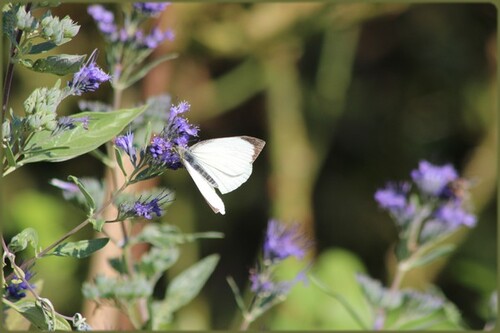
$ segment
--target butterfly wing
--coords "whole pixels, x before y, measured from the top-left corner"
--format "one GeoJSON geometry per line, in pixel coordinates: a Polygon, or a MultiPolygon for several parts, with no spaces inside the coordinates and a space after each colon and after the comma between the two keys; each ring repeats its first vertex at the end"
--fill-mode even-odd
{"type": "Polygon", "coordinates": [[[189,148],[189,152],[193,156],[194,160],[216,183],[219,190],[223,194],[233,191],[247,181],[252,172],[252,164],[259,154],[265,145],[264,141],[253,137],[245,136],[220,138],[202,141],[189,148]]]}
{"type": "Polygon", "coordinates": [[[198,188],[201,193],[209,205],[215,213],[221,213],[223,216],[225,213],[225,207],[223,202],[221,198],[217,194],[211,184],[187,161],[183,160],[183,163],[188,172],[198,188]]]}

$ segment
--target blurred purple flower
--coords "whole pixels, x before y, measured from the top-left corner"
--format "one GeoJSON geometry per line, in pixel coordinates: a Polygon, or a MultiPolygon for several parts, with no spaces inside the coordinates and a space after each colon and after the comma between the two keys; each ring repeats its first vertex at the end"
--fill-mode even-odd
{"type": "MultiPolygon", "coordinates": [[[[13,277],[5,289],[6,295],[8,299],[16,301],[26,297],[25,291],[29,289],[29,287],[27,283],[19,278],[16,274],[13,277]]],[[[25,271],[25,280],[28,281],[32,278],[34,274],[29,271],[25,271]]],[[[34,284],[29,286],[32,288],[35,288],[34,284]]]]}
{"type": "Polygon", "coordinates": [[[440,196],[448,183],[458,178],[458,174],[452,165],[448,164],[443,166],[436,166],[426,161],[420,161],[419,168],[411,172],[411,177],[421,191],[425,194],[433,196],[440,196]]]}
{"type": "Polygon", "coordinates": [[[98,28],[104,35],[109,36],[113,35],[116,32],[117,28],[114,22],[114,14],[110,11],[106,10],[103,6],[99,5],[92,5],[87,8],[88,14],[92,17],[97,24],[98,28]]]}
{"type": "Polygon", "coordinates": [[[300,232],[300,226],[296,224],[289,227],[275,220],[269,220],[264,245],[264,260],[274,262],[283,260],[291,256],[295,256],[299,259],[303,258],[305,254],[305,241],[303,236],[300,232]]]}
{"type": "Polygon", "coordinates": [[[448,202],[436,210],[435,215],[436,219],[447,225],[452,228],[455,228],[461,225],[469,227],[474,227],[476,224],[476,218],[474,215],[470,214],[461,207],[460,203],[456,202],[448,202]]]}
{"type": "Polygon", "coordinates": [[[380,207],[390,212],[401,225],[409,221],[415,214],[416,207],[408,201],[407,197],[410,190],[410,184],[406,182],[397,184],[395,183],[388,183],[385,188],[377,190],[374,196],[380,207]]]}
{"type": "Polygon", "coordinates": [[[135,9],[139,12],[145,15],[152,16],[154,16],[162,12],[170,3],[166,2],[160,3],[162,2],[138,2],[133,4],[134,9],[135,9]]]}

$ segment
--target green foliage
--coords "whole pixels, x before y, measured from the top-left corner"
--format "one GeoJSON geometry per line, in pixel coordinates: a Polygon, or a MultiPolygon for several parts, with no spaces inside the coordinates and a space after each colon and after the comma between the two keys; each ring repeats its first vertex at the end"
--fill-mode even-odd
{"type": "Polygon", "coordinates": [[[77,177],[73,176],[68,176],[68,180],[76,184],[84,197],[85,198],[85,202],[87,206],[88,210],[88,216],[91,217],[96,207],[96,205],[95,201],[93,197],[87,190],[85,186],[77,177]]]}
{"type": "Polygon", "coordinates": [[[145,110],[145,107],[125,109],[105,113],[99,112],[83,112],[69,117],[74,118],[89,117],[88,129],[81,127],[77,127],[69,131],[63,131],[56,135],[52,135],[49,131],[38,132],[33,135],[29,145],[24,151],[25,157],[19,164],[23,165],[28,163],[32,163],[41,161],[52,162],[58,162],[67,160],[86,153],[95,149],[113,138],[121,132],[127,125],[131,121],[145,110]]]}
{"type": "Polygon", "coordinates": [[[172,313],[188,303],[197,296],[214,270],[219,260],[219,255],[211,255],[196,263],[175,277],[168,286],[164,300],[160,302],[153,302],[153,321],[152,326],[154,330],[161,329],[171,321],[172,313]]]}
{"type": "Polygon", "coordinates": [[[108,242],[110,238],[99,238],[97,239],[85,240],[74,242],[69,242],[63,243],[57,246],[52,252],[48,253],[48,255],[62,256],[66,256],[73,257],[79,259],[84,258],[89,256],[93,253],[103,248],[108,242]]]}
{"type": "Polygon", "coordinates": [[[71,327],[67,321],[59,315],[52,313],[48,313],[47,309],[39,302],[32,300],[23,300],[13,303],[9,302],[4,299],[4,303],[14,310],[19,313],[35,326],[38,329],[46,331],[49,330],[56,330],[71,331],[71,327]]]}
{"type": "Polygon", "coordinates": [[[38,234],[36,230],[30,227],[25,229],[15,236],[13,237],[8,246],[9,250],[13,253],[19,252],[27,248],[28,245],[32,245],[30,246],[37,251],[38,243],[38,234]]]}
{"type": "Polygon", "coordinates": [[[138,298],[151,296],[153,289],[151,285],[144,276],[138,275],[127,278],[117,278],[97,275],[92,283],[84,283],[82,290],[83,293],[86,298],[95,300],[102,299],[109,299],[131,301],[138,298]]]}
{"type": "Polygon", "coordinates": [[[440,328],[451,329],[463,329],[461,322],[461,317],[453,304],[447,301],[444,296],[438,290],[430,290],[426,293],[418,292],[410,289],[398,290],[390,290],[385,288],[377,281],[366,276],[358,275],[358,281],[368,303],[372,309],[374,319],[371,327],[377,327],[379,321],[382,317],[383,328],[392,330],[407,329],[405,330],[434,329],[440,328]]]}
{"type": "Polygon", "coordinates": [[[77,72],[83,64],[85,59],[85,55],[75,55],[59,54],[61,55],[50,56],[46,58],[37,59],[33,64],[32,67],[33,70],[39,72],[51,73],[59,76],[63,76],[68,74],[77,72]]]}

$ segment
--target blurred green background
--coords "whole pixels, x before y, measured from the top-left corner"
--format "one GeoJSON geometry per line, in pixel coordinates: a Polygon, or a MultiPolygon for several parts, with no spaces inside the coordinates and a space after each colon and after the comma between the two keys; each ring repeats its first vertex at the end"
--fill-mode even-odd
{"type": "MultiPolygon", "coordinates": [[[[457,233],[458,250],[450,257],[409,278],[405,285],[418,288],[435,282],[452,302],[456,303],[469,327],[479,329],[484,325],[485,303],[497,284],[497,103],[496,50],[497,10],[492,4],[421,4],[319,3],[243,4],[174,3],[161,18],[161,27],[172,27],[177,39],[156,52],[178,52],[180,57],[156,69],[143,83],[127,91],[122,106],[132,106],[157,93],[170,93],[174,101],[186,100],[191,103],[190,122],[200,124],[200,139],[249,134],[268,141],[264,151],[255,163],[252,178],[239,189],[223,197],[227,212],[225,216],[214,215],[184,170],[166,172],[160,183],[176,190],[177,199],[163,219],[187,232],[215,230],[226,234],[223,240],[206,240],[184,249],[180,262],[171,269],[171,277],[208,253],[221,253],[221,262],[199,298],[178,313],[175,326],[180,329],[225,329],[232,325],[237,309],[225,277],[231,275],[242,289],[261,245],[268,218],[302,222],[315,244],[313,269],[333,290],[345,292],[348,299],[363,307],[352,273],[362,271],[388,284],[392,267],[391,249],[398,235],[389,217],[378,209],[372,194],[389,180],[404,180],[423,158],[435,164],[453,163],[462,175],[473,180],[472,200],[479,223],[473,231],[457,233]]],[[[39,232],[44,247],[82,220],[84,215],[64,201],[57,190],[48,184],[49,179],[103,175],[103,165],[88,155],[64,163],[28,165],[6,177],[2,188],[7,220],[1,225],[8,239],[27,226],[35,227],[39,232]]],[[[290,329],[345,329],[357,327],[337,302],[310,285],[297,287],[288,300],[257,322],[253,328],[290,329]]],[[[86,279],[88,261],[63,258],[46,258],[37,265],[37,277],[44,280],[43,295],[53,300],[56,308],[67,314],[81,310],[81,283],[86,279]]],[[[76,39],[60,48],[61,52],[87,54],[104,45],[83,4],[64,4],[53,10],[56,15],[68,15],[83,26],[76,39]]],[[[35,87],[54,85],[56,78],[19,69],[15,73],[11,106],[20,113],[23,101],[35,87]]],[[[111,91],[106,84],[98,92],[82,96],[86,99],[110,101],[111,91]]],[[[61,114],[78,112],[76,97],[62,103],[61,114]]],[[[85,230],[79,237],[92,237],[92,230],[85,230]]],[[[290,263],[290,270],[296,269],[297,263],[290,263]]]]}

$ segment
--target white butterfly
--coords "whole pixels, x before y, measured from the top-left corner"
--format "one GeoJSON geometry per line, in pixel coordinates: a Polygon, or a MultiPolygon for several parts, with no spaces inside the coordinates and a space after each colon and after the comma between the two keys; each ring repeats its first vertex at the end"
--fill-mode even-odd
{"type": "Polygon", "coordinates": [[[266,143],[262,140],[257,138],[246,136],[239,136],[235,137],[227,137],[201,141],[186,149],[182,148],[178,150],[182,162],[193,180],[203,196],[215,213],[225,214],[225,207],[222,200],[215,191],[216,187],[223,194],[233,191],[245,182],[250,176],[252,172],[252,164],[263,148],[266,143]]]}

